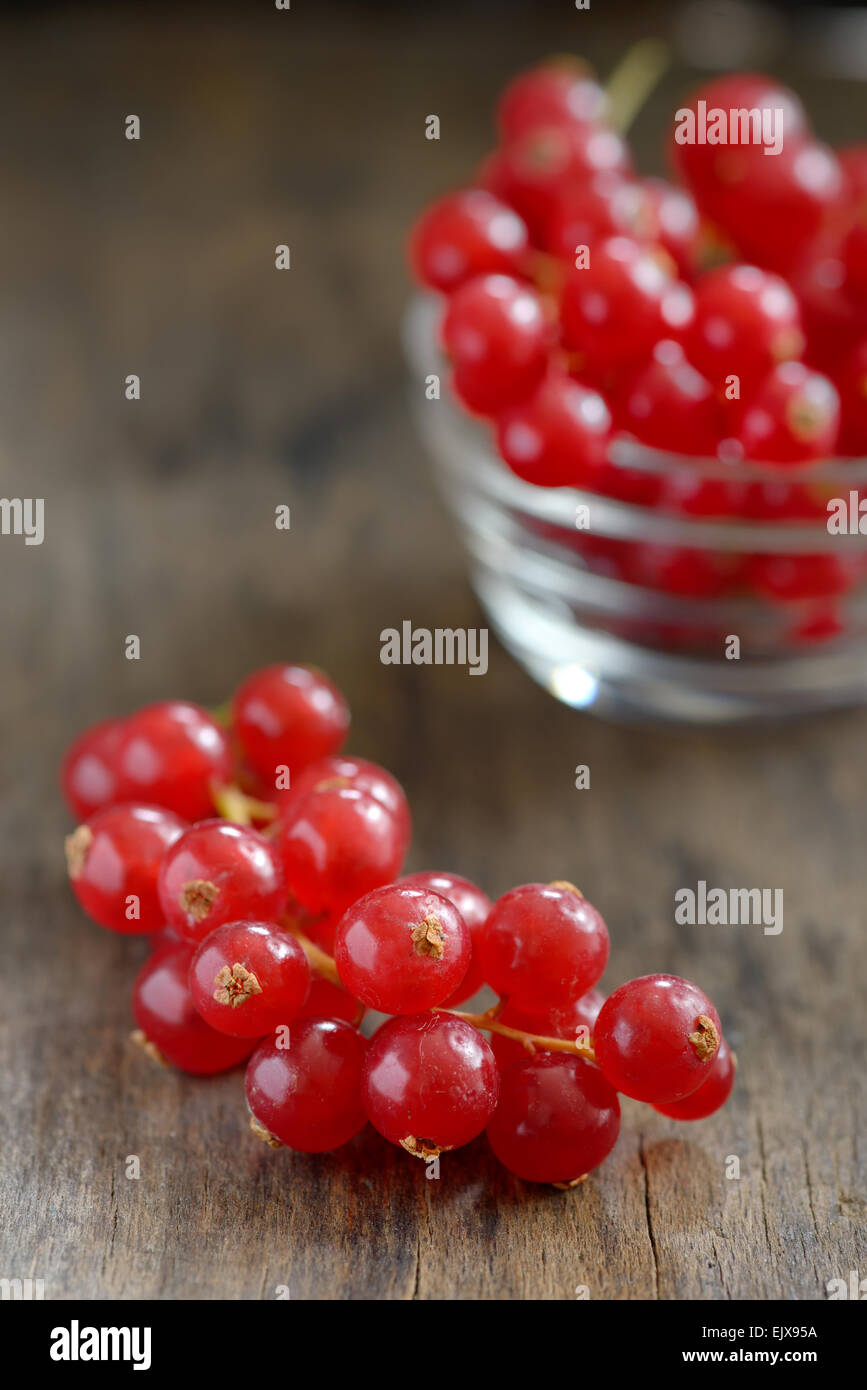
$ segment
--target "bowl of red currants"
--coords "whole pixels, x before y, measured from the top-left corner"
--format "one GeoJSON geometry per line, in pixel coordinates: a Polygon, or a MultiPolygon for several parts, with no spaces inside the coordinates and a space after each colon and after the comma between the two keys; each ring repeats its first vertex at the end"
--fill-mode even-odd
{"type": "Polygon", "coordinates": [[[798,96],[769,77],[737,72],[709,82],[672,116],[668,155],[673,181],[638,176],[607,94],[583,63],[557,60],[516,76],[499,100],[497,148],[466,188],[442,196],[421,214],[410,234],[408,259],[421,291],[408,307],[404,333],[418,426],[466,545],[473,585],[501,641],[535,678],[564,702],[612,717],[722,723],[804,714],[864,702],[867,687],[867,144],[832,151],[815,137],[798,96]],[[777,122],[774,148],[763,142],[763,115],[777,122]]]}

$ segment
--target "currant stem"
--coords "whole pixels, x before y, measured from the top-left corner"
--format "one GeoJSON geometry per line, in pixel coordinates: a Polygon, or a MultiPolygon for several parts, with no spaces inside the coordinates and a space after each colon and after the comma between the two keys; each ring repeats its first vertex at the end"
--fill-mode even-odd
{"type": "Polygon", "coordinates": [[[637,115],[657,85],[670,63],[671,55],[667,44],[659,39],[645,38],[632,45],[610,75],[606,84],[606,89],[610,106],[610,120],[613,127],[622,135],[629,129],[637,115]]]}
{"type": "Polygon", "coordinates": [[[278,813],[277,807],[272,804],[249,796],[236,784],[228,784],[214,788],[212,795],[214,805],[220,817],[241,825],[251,825],[254,820],[263,821],[273,821],[278,813]]]}
{"type": "Polygon", "coordinates": [[[290,916],[285,916],[282,922],[282,926],[293,935],[302,947],[306,954],[311,968],[335,985],[343,987],[333,958],[315,944],[303,933],[295,920],[290,916]]]}
{"type": "Polygon", "coordinates": [[[435,1009],[436,1012],[445,1012],[462,1019],[478,1029],[502,1035],[520,1043],[531,1054],[538,1050],[549,1052],[553,1051],[568,1052],[590,1061],[595,1061],[595,1054],[592,1045],[580,1043],[576,1040],[556,1038],[528,1033],[522,1030],[515,1029],[498,1021],[497,1016],[501,1003],[483,1014],[468,1013],[455,1010],[435,1009]]]}

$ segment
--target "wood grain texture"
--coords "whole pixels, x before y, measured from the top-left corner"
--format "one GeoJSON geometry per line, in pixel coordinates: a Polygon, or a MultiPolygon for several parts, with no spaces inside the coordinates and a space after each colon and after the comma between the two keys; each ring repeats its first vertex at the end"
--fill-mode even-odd
{"type": "MultiPolygon", "coordinates": [[[[0,1009],[0,1276],[43,1277],[48,1298],[272,1298],[281,1284],[297,1299],[571,1299],[583,1284],[595,1299],[823,1299],[828,1279],[867,1269],[864,1166],[864,850],[867,726],[863,712],[760,733],[655,732],[607,727],[556,705],[495,648],[484,680],[453,669],[381,667],[378,632],[407,618],[425,627],[479,624],[456,538],[436,499],[406,409],[397,329],[407,289],[401,262],[404,228],[425,197],[462,180],[491,137],[486,113],[504,76],[525,61],[575,42],[574,29],[515,10],[494,36],[480,19],[455,30],[448,10],[319,6],[274,13],[67,10],[2,21],[0,115],[4,151],[0,235],[0,491],[46,497],[46,544],[0,539],[3,975],[0,1009]],[[701,981],[717,1003],[741,1064],[734,1100],[717,1118],[685,1128],[627,1101],[620,1145],[591,1181],[570,1195],[524,1186],[495,1167],[482,1138],[443,1164],[440,1181],[369,1131],[337,1155],[312,1158],[268,1151],[247,1132],[239,1073],[202,1083],[157,1068],[127,1042],[129,985],[144,948],[96,930],[78,911],[65,884],[55,767],[64,745],[86,721],[171,694],[216,704],[252,666],[282,657],[316,661],[334,673],[354,705],[353,750],[385,762],[406,784],[416,815],[411,867],[446,866],[480,881],[492,895],[526,879],[573,879],[606,915],[615,943],[606,985],[655,969],[701,981]],[[785,929],[674,927],[673,892],[702,878],[713,884],[784,888],[785,929]],[[421,138],[428,111],[444,120],[439,146],[421,138]],[[273,271],[273,246],[292,245],[292,272],[273,271]],[[121,138],[126,113],[142,116],[141,143],[121,138]],[[142,375],[143,400],[123,401],[126,373],[142,375]],[[292,532],[274,531],[273,508],[292,505],[292,532]],[[573,789],[575,764],[590,764],[592,790],[573,789]],[[124,660],[128,632],[142,638],[141,662],[124,660]],[[128,1154],[141,1157],[141,1179],[125,1178],[128,1154]],[[726,1156],[739,1157],[741,1179],[725,1179],[726,1156]]],[[[594,9],[581,45],[606,69],[642,20],[621,5],[616,27],[594,9]]],[[[635,138],[651,168],[667,111],[689,74],[678,73],[653,100],[635,138]]],[[[820,120],[844,133],[845,83],[821,88],[820,120]]]]}

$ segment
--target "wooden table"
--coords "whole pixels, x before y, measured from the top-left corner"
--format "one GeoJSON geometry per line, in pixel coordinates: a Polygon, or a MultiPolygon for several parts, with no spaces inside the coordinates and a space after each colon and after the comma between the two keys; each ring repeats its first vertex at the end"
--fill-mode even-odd
{"type": "MultiPolygon", "coordinates": [[[[406,292],[401,243],[414,210],[435,192],[461,180],[491,139],[485,113],[503,76],[530,58],[568,45],[575,28],[506,11],[493,37],[480,19],[455,32],[449,8],[379,11],[320,6],[234,20],[223,12],[69,11],[2,22],[3,217],[0,221],[0,464],[3,494],[45,496],[46,543],[0,539],[2,634],[4,985],[0,1010],[0,1275],[44,1278],[46,1298],[273,1298],[282,1284],[298,1299],[572,1299],[583,1284],[594,1299],[824,1299],[828,1279],[867,1269],[863,1136],[864,848],[867,724],[861,713],[761,733],[661,732],[611,728],[556,705],[496,648],[484,680],[452,668],[382,667],[378,633],[408,618],[421,627],[478,625],[457,541],[435,496],[409,421],[397,332],[406,292]],[[526,879],[574,879],[606,915],[615,943],[606,985],[655,969],[686,974],[712,993],[741,1064],[733,1102],[713,1120],[684,1128],[628,1101],[619,1148],[585,1186],[568,1194],[523,1185],[494,1166],[483,1138],[443,1163],[440,1181],[369,1131],[338,1154],[315,1158],[269,1151],[247,1132],[239,1073],[203,1083],[156,1068],[129,1043],[129,987],[144,947],[97,930],[78,911],[65,883],[55,765],[70,736],[87,721],[172,694],[216,704],[251,667],[278,658],[313,660],[333,672],[353,702],[353,750],[387,763],[406,784],[416,814],[412,867],[447,866],[479,880],[492,895],[526,879]],[[675,927],[673,893],[695,882],[784,888],[785,929],[675,927]],[[443,140],[423,140],[428,113],[441,114],[443,140]],[[292,271],[274,270],[274,246],[291,245],[292,271]],[[142,400],[123,399],[127,374],[141,375],[142,400]],[[123,139],[128,113],[141,116],[141,142],[123,139]],[[274,507],[291,505],[291,531],[274,529],[274,507]],[[591,790],[573,788],[576,764],[590,764],[591,790]],[[125,660],[124,638],[141,636],[141,661],[125,660]],[[140,1157],[141,1179],[125,1177],[130,1154],[140,1157]]],[[[600,18],[585,26],[586,47],[606,70],[642,21],[625,5],[617,30],[600,18]]],[[[653,99],[635,134],[648,168],[685,76],[681,71],[653,99]]],[[[846,89],[806,84],[823,120],[845,132],[846,89]]]]}

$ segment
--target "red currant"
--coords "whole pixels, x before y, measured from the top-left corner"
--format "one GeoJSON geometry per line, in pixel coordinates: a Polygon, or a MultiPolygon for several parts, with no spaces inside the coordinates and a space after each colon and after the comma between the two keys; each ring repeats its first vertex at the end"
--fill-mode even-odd
{"type": "Polygon", "coordinates": [[[594,125],[604,121],[607,114],[607,98],[605,92],[586,65],[578,60],[553,60],[522,72],[510,82],[503,92],[498,106],[498,124],[503,139],[508,141],[540,126],[563,125],[594,125]]]}
{"type": "Polygon", "coordinates": [[[494,903],[481,939],[480,957],[485,980],[500,994],[533,1013],[576,999],[597,983],[605,968],[609,951],[608,931],[600,914],[572,885],[527,884],[511,890],[494,903]]]}
{"type": "Polygon", "coordinates": [[[279,857],[271,843],[255,830],[214,818],[192,826],[173,845],[163,860],[158,883],[160,900],[166,921],[187,939],[198,942],[223,923],[248,919],[276,922],[286,909],[288,891],[279,857]]]}
{"type": "Polygon", "coordinates": [[[747,567],[748,582],[764,597],[780,601],[795,601],[817,598],[831,598],[851,592],[864,568],[859,558],[828,552],[814,554],[791,555],[783,554],[758,555],[751,557],[747,567]]]}
{"type": "Polygon", "coordinates": [[[442,345],[454,364],[454,387],[459,397],[470,410],[483,414],[493,414],[530,394],[541,379],[546,367],[548,331],[540,298],[531,288],[503,275],[486,275],[467,282],[451,296],[442,326],[442,345]]]}
{"type": "Polygon", "coordinates": [[[372,891],[349,908],[338,925],[335,943],[335,962],[343,985],[367,1006],[389,1014],[412,1014],[439,1004],[460,986],[469,966],[471,951],[470,935],[462,917],[450,901],[431,891],[392,883],[372,891]]]}
{"type": "Polygon", "coordinates": [[[524,272],[529,244],[528,229],[516,212],[484,189],[471,189],[443,197],[431,206],[417,222],[410,239],[409,254],[413,272],[421,284],[448,293],[475,276],[491,273],[521,276],[524,272]]]}
{"type": "Polygon", "coordinates": [[[659,243],[672,258],[682,280],[693,281],[697,272],[700,243],[700,217],[694,200],[688,192],[669,183],[663,179],[647,178],[640,181],[639,185],[651,202],[657,225],[656,237],[659,243]]]}
{"type": "Polygon", "coordinates": [[[106,720],[85,729],[69,746],[61,764],[60,780],[65,799],[74,815],[81,820],[87,819],[94,811],[123,799],[120,793],[117,766],[117,756],[122,730],[122,720],[106,720]]]}
{"type": "Polygon", "coordinates": [[[158,931],[164,922],[157,890],[158,872],[167,850],[184,832],[185,822],[173,813],[160,807],[129,804],[120,804],[99,809],[67,838],[66,847],[69,877],[76,897],[87,914],[101,926],[123,934],[149,934],[158,931]]]}
{"type": "Polygon", "coordinates": [[[844,363],[837,382],[841,398],[841,422],[840,451],[848,455],[858,456],[867,454],[867,337],[866,335],[844,363]]]}
{"type": "Polygon", "coordinates": [[[696,1090],[708,1076],[722,1036],[719,1018],[707,996],[692,983],[671,975],[659,974],[632,979],[609,995],[597,1019],[594,1034],[595,1060],[609,1082],[621,1093],[655,1105],[679,1100],[696,1090]]]}
{"type": "Polygon", "coordinates": [[[727,1101],[732,1091],[735,1078],[735,1060],[725,1039],[721,1038],[720,1043],[706,1078],[696,1090],[679,1101],[653,1106],[661,1113],[676,1120],[688,1121],[704,1119],[719,1110],[727,1101]]]}
{"type": "Polygon", "coordinates": [[[366,1059],[362,1087],[365,1110],[372,1124],[385,1138],[422,1158],[466,1144],[484,1129],[494,1111],[499,1093],[499,1074],[493,1053],[482,1035],[468,1022],[447,1013],[424,1013],[389,1019],[375,1034],[366,1059]]]}
{"type": "Polygon", "coordinates": [[[314,974],[311,981],[310,991],[307,1001],[298,1012],[295,1018],[323,1018],[344,1020],[356,1027],[360,1025],[365,1013],[364,1005],[340,986],[321,976],[314,974]]]}
{"type": "Polygon", "coordinates": [[[343,914],[359,897],[394,880],[400,872],[406,848],[404,827],[382,802],[355,787],[327,787],[307,792],[285,809],[276,840],[292,895],[311,913],[343,914]]]}
{"type": "Polygon", "coordinates": [[[217,786],[230,780],[232,768],[231,753],[226,733],[204,709],[184,701],[166,701],[151,705],[133,714],[124,721],[116,755],[119,783],[124,800],[138,800],[162,806],[191,821],[207,816],[213,809],[213,791],[217,786]]]}
{"type": "Polygon", "coordinates": [[[138,974],[133,991],[133,1013],[144,1043],[156,1051],[161,1059],[193,1075],[211,1075],[230,1069],[248,1057],[254,1045],[253,1040],[228,1036],[209,1027],[194,1007],[188,982],[193,946],[185,943],[173,947],[169,946],[151,956],[138,974]]]}
{"type": "Polygon", "coordinates": [[[652,197],[640,183],[617,172],[602,171],[575,185],[570,184],[559,192],[544,230],[544,249],[551,254],[573,263],[579,247],[590,247],[603,238],[621,235],[641,240],[653,239],[658,223],[652,197]]]}
{"type": "Polygon", "coordinates": [[[773,369],[746,407],[738,437],[748,459],[784,464],[804,462],[833,455],[839,431],[840,417],[840,400],[834,384],[825,376],[811,370],[800,362],[785,362],[773,369]]]}
{"type": "Polygon", "coordinates": [[[695,456],[708,456],[714,453],[721,434],[720,411],[711,385],[688,361],[680,344],[669,338],[656,343],[649,362],[630,376],[622,390],[622,403],[618,413],[618,423],[649,446],[695,456]]]}
{"type": "Polygon", "coordinates": [[[512,1173],[529,1182],[570,1183],[597,1167],[613,1148],[619,1135],[620,1109],[617,1094],[601,1072],[582,1058],[561,1053],[542,1053],[509,1067],[502,1075],[500,1101],[486,1132],[494,1154],[512,1173]]]}
{"type": "Polygon", "coordinates": [[[593,176],[600,173],[628,174],[632,166],[628,147],[617,133],[604,128],[560,126],[536,127],[512,140],[498,151],[487,167],[482,179],[494,194],[516,209],[525,222],[535,243],[543,247],[547,244],[548,230],[560,204],[565,189],[588,183],[593,176]]]}
{"type": "Polygon", "coordinates": [[[252,673],[239,687],[233,699],[232,716],[234,730],[250,765],[273,786],[276,769],[285,766],[296,772],[311,762],[335,753],[344,741],[350,724],[350,712],[343,695],[324,674],[311,667],[285,664],[275,664],[252,673]]]}
{"type": "Polygon", "coordinates": [[[684,597],[708,599],[719,597],[732,587],[740,577],[741,562],[735,553],[649,542],[639,542],[633,548],[629,562],[629,579],[633,584],[684,597]]]}
{"type": "Polygon", "coordinates": [[[748,398],[777,363],[801,357],[805,344],[798,303],[788,284],[780,277],[753,266],[739,264],[720,267],[703,275],[695,288],[695,317],[688,339],[688,349],[692,359],[721,395],[729,375],[739,376],[741,397],[748,398]]]}
{"type": "Polygon", "coordinates": [[[281,811],[297,804],[300,797],[312,790],[322,790],[332,787],[350,787],[366,793],[386,807],[404,831],[407,846],[411,837],[411,819],[409,805],[402,787],[387,770],[372,762],[347,755],[337,755],[318,760],[304,767],[298,775],[292,779],[291,789],[280,796],[281,811]]]}
{"type": "Polygon", "coordinates": [[[546,487],[591,485],[598,470],[604,466],[611,433],[611,416],[602,396],[563,373],[551,372],[530,399],[503,413],[497,423],[498,450],[513,472],[525,481],[546,487]]]}
{"type": "Polygon", "coordinates": [[[264,1038],[251,1058],[246,1071],[246,1098],[257,1132],[299,1151],[313,1153],[329,1151],[349,1142],[365,1125],[366,1118],[361,1098],[361,1077],[368,1041],[351,1025],[338,1019],[306,1018],[291,1024],[288,1046],[280,1036],[264,1038]]]}
{"type": "Polygon", "coordinates": [[[454,1007],[472,997],[484,984],[479,957],[479,946],[481,935],[491,907],[490,899],[475,884],[464,878],[451,873],[423,871],[404,876],[399,880],[400,885],[437,894],[451,903],[459,913],[470,935],[471,947],[471,957],[469,966],[459,986],[442,1002],[444,1007],[454,1007]]]}
{"type": "Polygon", "coordinates": [[[293,936],[271,924],[244,920],[224,923],[209,934],[197,947],[191,966],[190,985],[194,1005],[208,1024],[222,1033],[238,1037],[259,1038],[291,1022],[303,1007],[310,988],[310,970],[305,953],[293,936]]]}
{"type": "MultiPolygon", "coordinates": [[[[509,1001],[498,1015],[498,1022],[526,1033],[544,1037],[576,1039],[580,1028],[588,1029],[591,1036],[595,1022],[605,998],[595,987],[572,1002],[537,1013],[528,1012],[509,1001]]],[[[525,1060],[528,1054],[521,1042],[492,1032],[490,1043],[500,1069],[525,1060]]]]}

